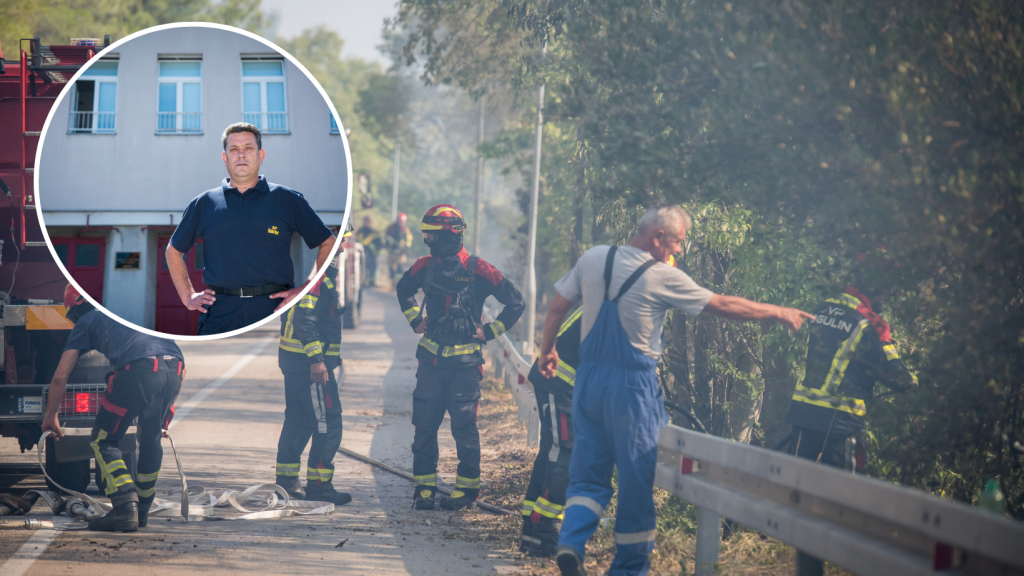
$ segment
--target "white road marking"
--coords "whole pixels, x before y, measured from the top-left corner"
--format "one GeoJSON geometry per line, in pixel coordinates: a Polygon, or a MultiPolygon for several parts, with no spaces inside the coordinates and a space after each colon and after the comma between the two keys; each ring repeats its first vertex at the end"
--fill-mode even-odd
{"type": "Polygon", "coordinates": [[[53,528],[43,528],[37,529],[13,555],[0,567],[0,574],[7,576],[22,576],[28,570],[35,560],[55,538],[62,529],[66,527],[67,523],[59,523],[55,520],[53,528]]]}
{"type": "MultiPolygon", "coordinates": [[[[21,547],[0,568],[0,574],[7,576],[21,576],[25,574],[37,558],[45,551],[48,546],[67,525],[67,522],[59,525],[55,521],[55,527],[37,529],[21,547]]],[[[189,414],[192,410],[262,353],[265,348],[279,336],[271,334],[258,343],[251,351],[241,358],[218,378],[204,387],[185,402],[181,404],[168,428],[172,428],[189,414]]]]}
{"type": "Polygon", "coordinates": [[[196,406],[207,398],[220,387],[231,379],[254,359],[261,354],[266,347],[279,337],[275,334],[271,334],[258,343],[249,353],[242,357],[216,380],[210,383],[196,393],[188,400],[177,407],[175,415],[167,429],[171,429],[188,415],[196,406]]]}

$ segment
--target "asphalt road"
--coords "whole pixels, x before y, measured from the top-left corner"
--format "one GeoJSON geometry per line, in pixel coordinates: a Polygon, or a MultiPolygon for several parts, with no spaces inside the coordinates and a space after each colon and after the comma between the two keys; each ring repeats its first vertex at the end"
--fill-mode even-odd
{"type": "MultiPolygon", "coordinates": [[[[209,574],[353,574],[441,576],[517,573],[506,551],[494,551],[481,544],[452,539],[448,521],[452,513],[412,511],[412,487],[409,481],[339,454],[336,458],[336,486],[353,494],[353,502],[331,515],[233,522],[185,522],[181,519],[153,518],[148,528],[133,534],[99,533],[69,529],[25,531],[0,530],[0,575],[109,574],[115,569],[137,570],[149,576],[203,572],[209,574]]],[[[189,373],[178,402],[180,417],[172,430],[190,486],[241,490],[255,484],[273,482],[277,440],[283,419],[283,387],[277,364],[277,321],[241,336],[213,342],[181,343],[189,373]]],[[[345,374],[341,392],[344,423],[343,446],[405,470],[411,470],[411,400],[416,364],[414,352],[418,336],[413,334],[391,295],[367,290],[361,329],[345,332],[342,350],[345,374]]],[[[43,484],[41,474],[4,475],[0,466],[0,488],[16,495],[43,484]]],[[[165,440],[165,457],[157,488],[159,497],[179,485],[173,457],[165,440]]],[[[19,454],[14,438],[0,441],[0,464],[34,463],[35,454],[19,454]]],[[[446,423],[439,434],[443,451],[455,451],[446,423]]],[[[52,519],[42,502],[32,510],[32,517],[52,519]]],[[[454,483],[454,470],[442,474],[442,479],[454,483]]]]}

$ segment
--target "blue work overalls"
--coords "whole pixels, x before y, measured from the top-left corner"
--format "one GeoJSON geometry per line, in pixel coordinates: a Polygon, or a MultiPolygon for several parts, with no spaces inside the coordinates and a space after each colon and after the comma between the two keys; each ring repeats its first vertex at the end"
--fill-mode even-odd
{"type": "Polygon", "coordinates": [[[617,302],[633,284],[655,261],[646,262],[628,278],[614,299],[609,299],[608,293],[616,246],[609,249],[605,270],[605,298],[596,321],[580,348],[581,363],[577,370],[572,413],[576,443],[570,462],[570,478],[564,519],[558,545],[573,547],[583,558],[586,542],[596,529],[603,511],[613,495],[612,478],[613,466],[618,466],[619,494],[615,528],[616,554],[608,575],[646,575],[650,567],[648,557],[654,547],[656,521],[653,492],[659,429],[667,422],[663,398],[656,371],[657,359],[644,355],[633,346],[621,325],[617,302]]]}

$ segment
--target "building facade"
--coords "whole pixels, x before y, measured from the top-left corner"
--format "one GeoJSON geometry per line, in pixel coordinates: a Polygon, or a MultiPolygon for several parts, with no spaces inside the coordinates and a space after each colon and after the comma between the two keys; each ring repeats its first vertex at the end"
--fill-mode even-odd
{"type": "MultiPolygon", "coordinates": [[[[90,66],[60,101],[44,137],[37,198],[49,236],[69,272],[83,288],[112,312],[140,326],[170,333],[190,334],[199,316],[184,309],[170,281],[163,251],[188,202],[204,191],[218,186],[227,175],[221,157],[223,128],[234,122],[247,121],[261,128],[266,158],[261,170],[268,180],[300,191],[328,226],[337,229],[342,225],[349,190],[345,140],[320,92],[301,70],[273,49],[249,37],[216,28],[192,27],[161,30],[133,39],[90,66]]],[[[315,255],[297,236],[291,240],[297,285],[311,269],[315,255]]],[[[200,243],[186,257],[197,290],[202,286],[203,254],[200,243]]]]}

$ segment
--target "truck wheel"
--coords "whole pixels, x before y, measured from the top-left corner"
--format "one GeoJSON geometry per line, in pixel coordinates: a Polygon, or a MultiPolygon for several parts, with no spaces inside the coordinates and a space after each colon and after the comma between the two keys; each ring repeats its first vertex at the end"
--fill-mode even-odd
{"type": "MultiPolygon", "coordinates": [[[[45,463],[47,474],[57,483],[66,489],[81,492],[88,487],[90,480],[90,459],[67,462],[57,462],[53,438],[46,438],[45,463]]],[[[47,484],[51,490],[58,491],[57,487],[47,479],[47,484]]]]}
{"type": "MultiPolygon", "coordinates": [[[[137,465],[138,451],[137,448],[131,452],[124,452],[122,456],[134,482],[137,476],[137,465]]],[[[103,479],[102,474],[97,463],[94,468],[95,483],[101,492],[106,493],[106,483],[103,479]]]]}
{"type": "Polygon", "coordinates": [[[344,316],[344,323],[343,325],[345,329],[356,329],[359,327],[361,315],[361,298],[353,304],[346,306],[344,316]]]}

